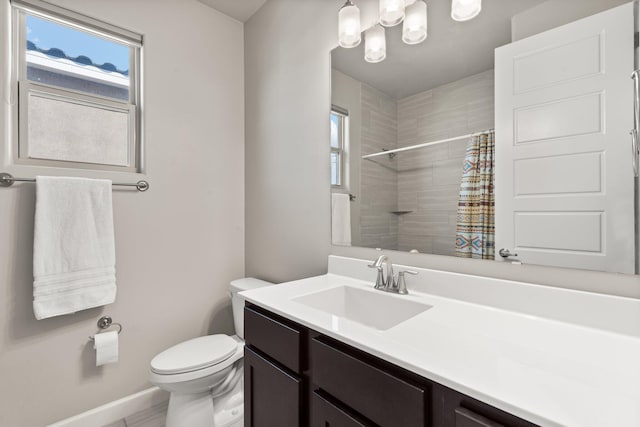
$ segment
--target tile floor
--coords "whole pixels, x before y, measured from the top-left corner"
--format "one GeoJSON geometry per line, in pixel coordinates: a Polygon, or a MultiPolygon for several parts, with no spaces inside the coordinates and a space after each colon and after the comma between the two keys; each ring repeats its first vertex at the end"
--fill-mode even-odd
{"type": "Polygon", "coordinates": [[[167,402],[160,404],[129,416],[114,423],[109,424],[102,427],[164,427],[165,424],[168,401],[167,402]]]}

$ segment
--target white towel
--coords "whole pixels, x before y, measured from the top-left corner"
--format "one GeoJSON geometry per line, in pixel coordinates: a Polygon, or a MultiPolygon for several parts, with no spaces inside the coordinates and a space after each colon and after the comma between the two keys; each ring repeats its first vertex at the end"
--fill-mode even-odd
{"type": "Polygon", "coordinates": [[[332,244],[337,245],[342,245],[351,246],[351,232],[350,209],[350,199],[349,194],[336,193],[332,193],[332,244]]]}
{"type": "Polygon", "coordinates": [[[115,251],[111,181],[80,178],[40,177],[36,178],[36,201],[33,262],[34,282],[34,312],[37,320],[74,312],[115,302],[116,291],[115,272],[115,251]]]}

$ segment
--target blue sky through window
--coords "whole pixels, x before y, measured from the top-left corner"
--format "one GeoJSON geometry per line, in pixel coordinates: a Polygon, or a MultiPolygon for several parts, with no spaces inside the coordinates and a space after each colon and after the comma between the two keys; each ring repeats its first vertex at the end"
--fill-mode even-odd
{"type": "Polygon", "coordinates": [[[40,49],[47,50],[53,48],[61,49],[69,57],[76,57],[83,55],[91,59],[94,64],[99,65],[106,63],[111,63],[120,71],[127,71],[129,67],[129,47],[115,42],[111,41],[44,19],[30,15],[26,15],[27,40],[33,43],[40,49]]]}
{"type": "Polygon", "coordinates": [[[332,113],[331,116],[331,146],[334,147],[339,148],[340,146],[338,133],[339,131],[339,116],[337,115],[332,113]]]}

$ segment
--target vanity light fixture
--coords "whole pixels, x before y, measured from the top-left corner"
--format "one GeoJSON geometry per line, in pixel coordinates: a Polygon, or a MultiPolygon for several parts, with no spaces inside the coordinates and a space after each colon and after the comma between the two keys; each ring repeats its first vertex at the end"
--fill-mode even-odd
{"type": "MultiPolygon", "coordinates": [[[[427,5],[425,0],[379,0],[379,23],[365,32],[365,61],[372,63],[376,63],[386,59],[386,43],[384,26],[395,26],[404,20],[402,35],[403,42],[410,45],[419,44],[427,38],[427,5]]],[[[360,10],[351,0],[347,0],[339,12],[339,46],[346,48],[352,48],[358,46],[361,41],[361,33],[360,10]]],[[[482,0],[452,0],[451,17],[457,21],[466,21],[474,18],[480,13],[482,0]]]]}
{"type": "Polygon", "coordinates": [[[361,35],[360,12],[359,8],[350,0],[347,0],[339,12],[339,46],[346,48],[352,48],[358,46],[361,41],[361,35]]]}
{"type": "Polygon", "coordinates": [[[379,0],[379,21],[381,25],[388,27],[394,26],[400,23],[404,19],[405,15],[405,0],[379,0]]]}
{"type": "Polygon", "coordinates": [[[402,39],[404,43],[411,45],[420,43],[426,39],[427,35],[427,4],[422,0],[418,0],[406,7],[405,14],[405,19],[403,23],[402,39]]]}
{"type": "Polygon", "coordinates": [[[451,16],[453,20],[460,21],[467,21],[472,19],[476,17],[480,12],[482,8],[482,0],[452,0],[451,16]]]}
{"type": "Polygon", "coordinates": [[[375,25],[375,26],[365,31],[365,59],[367,62],[374,63],[380,62],[386,58],[386,47],[385,30],[383,26],[379,25],[375,25]]]}

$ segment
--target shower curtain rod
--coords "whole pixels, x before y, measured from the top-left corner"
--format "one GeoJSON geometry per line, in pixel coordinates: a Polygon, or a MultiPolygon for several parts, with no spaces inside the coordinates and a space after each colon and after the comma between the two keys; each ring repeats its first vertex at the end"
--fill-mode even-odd
{"type": "MultiPolygon", "coordinates": [[[[0,175],[0,186],[4,187],[8,187],[14,184],[14,182],[35,182],[36,180],[32,178],[20,178],[14,177],[8,173],[2,172],[0,175]]],[[[148,181],[142,180],[135,183],[112,183],[113,186],[121,186],[136,187],[137,190],[141,192],[147,191],[150,187],[148,181]]]]}
{"type": "Polygon", "coordinates": [[[362,156],[362,159],[367,159],[384,155],[388,155],[400,152],[412,150],[429,146],[447,142],[454,141],[466,138],[470,138],[475,136],[494,131],[494,129],[490,129],[484,131],[473,133],[445,139],[430,142],[389,150],[379,152],[362,156]]]}

